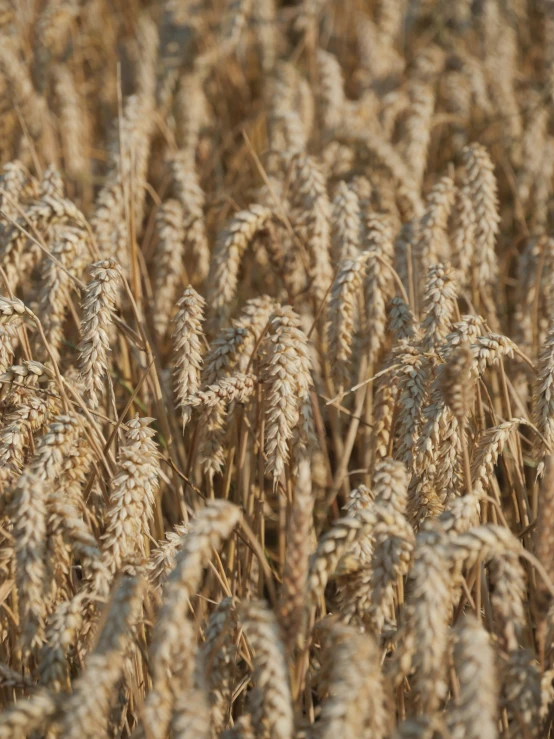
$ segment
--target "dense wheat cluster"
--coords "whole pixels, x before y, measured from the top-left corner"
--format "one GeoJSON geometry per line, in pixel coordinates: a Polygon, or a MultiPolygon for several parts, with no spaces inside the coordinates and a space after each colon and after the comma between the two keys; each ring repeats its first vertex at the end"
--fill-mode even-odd
{"type": "Polygon", "coordinates": [[[554,731],[554,3],[541,0],[0,0],[0,739],[217,739],[547,739],[554,731]]]}

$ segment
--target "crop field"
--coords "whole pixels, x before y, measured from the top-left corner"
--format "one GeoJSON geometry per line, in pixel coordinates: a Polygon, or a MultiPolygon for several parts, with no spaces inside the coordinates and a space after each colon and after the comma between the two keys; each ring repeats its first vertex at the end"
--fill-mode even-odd
{"type": "Polygon", "coordinates": [[[554,1],[537,0],[0,0],[0,739],[548,739],[554,732],[554,1]]]}

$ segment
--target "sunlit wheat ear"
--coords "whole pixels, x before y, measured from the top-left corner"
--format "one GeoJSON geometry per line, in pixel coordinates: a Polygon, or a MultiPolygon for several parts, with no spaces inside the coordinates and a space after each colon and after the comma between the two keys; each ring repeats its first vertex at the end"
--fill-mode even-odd
{"type": "Polygon", "coordinates": [[[102,544],[106,566],[114,573],[120,569],[125,560],[145,554],[144,538],[148,533],[158,488],[160,468],[158,448],[153,439],[155,431],[148,426],[153,419],[149,418],[137,418],[129,422],[121,444],[116,471],[111,485],[102,544]]]}
{"type": "Polygon", "coordinates": [[[136,628],[141,615],[145,584],[142,572],[139,568],[129,567],[122,575],[108,606],[109,610],[94,650],[88,655],[83,672],[73,686],[73,693],[64,705],[62,725],[64,735],[68,737],[95,737],[105,732],[109,721],[110,708],[114,703],[115,693],[114,689],[123,671],[125,657],[132,644],[136,628]]]}
{"type": "Polygon", "coordinates": [[[448,361],[441,375],[441,381],[443,393],[446,402],[453,414],[461,424],[471,411],[473,400],[473,360],[474,356],[468,344],[462,344],[449,354],[448,361]]]}
{"type": "Polygon", "coordinates": [[[354,515],[337,519],[332,528],[319,539],[317,548],[311,558],[308,579],[308,607],[315,608],[323,595],[329,579],[333,576],[342,558],[348,551],[352,545],[367,535],[372,533],[376,522],[376,518],[373,508],[357,510],[354,515]]]}
{"type": "Polygon", "coordinates": [[[296,429],[299,442],[309,444],[313,442],[314,432],[310,393],[311,385],[311,365],[306,338],[300,327],[300,319],[290,307],[282,306],[275,311],[270,324],[270,333],[266,343],[267,358],[264,364],[262,380],[267,389],[265,447],[267,458],[267,472],[272,474],[275,487],[283,473],[289,458],[290,445],[296,429]]]}
{"type": "MultiPolygon", "coordinates": [[[[37,312],[41,319],[43,329],[51,351],[57,362],[60,358],[60,350],[63,342],[65,321],[71,298],[71,294],[75,289],[75,282],[71,278],[80,278],[88,262],[89,255],[88,246],[88,235],[84,230],[68,226],[54,228],[54,239],[50,247],[50,252],[57,261],[46,259],[41,264],[41,286],[39,295],[37,312]]],[[[45,355],[45,348],[40,346],[40,351],[45,355]]]]}
{"type": "Polygon", "coordinates": [[[172,180],[172,188],[176,199],[180,204],[183,210],[183,220],[185,255],[188,274],[194,285],[201,282],[207,277],[209,270],[210,252],[204,216],[205,195],[199,183],[199,178],[194,169],[187,165],[188,150],[176,152],[169,160],[169,168],[172,180]]]}
{"type": "Polygon", "coordinates": [[[156,227],[158,235],[158,242],[155,265],[154,286],[154,302],[153,321],[156,332],[162,338],[165,334],[169,325],[181,278],[181,274],[184,251],[184,214],[182,205],[176,199],[167,199],[160,207],[156,215],[156,227]]]}
{"type": "Polygon", "coordinates": [[[544,439],[537,442],[537,449],[535,453],[539,464],[538,471],[540,475],[543,469],[543,460],[546,453],[545,442],[551,446],[554,440],[554,408],[551,388],[554,383],[554,326],[551,325],[544,344],[540,349],[533,398],[533,409],[534,423],[544,439]]]}
{"type": "Polygon", "coordinates": [[[431,122],[435,106],[435,97],[432,87],[424,83],[415,82],[409,88],[410,106],[408,118],[406,124],[405,158],[412,170],[414,178],[417,183],[421,182],[426,168],[427,154],[431,131],[431,122]]]}
{"type": "Polygon", "coordinates": [[[174,373],[175,392],[183,417],[183,426],[190,420],[190,407],[186,404],[189,398],[194,397],[200,387],[200,381],[202,365],[203,341],[203,335],[202,326],[204,314],[205,301],[192,287],[188,285],[177,305],[179,309],[174,319],[173,337],[174,373]]]}
{"type": "Polygon", "coordinates": [[[330,133],[340,125],[344,114],[344,105],[345,101],[343,76],[341,67],[336,57],[320,48],[317,53],[317,63],[319,82],[319,113],[324,131],[330,133]]]}
{"type": "Polygon", "coordinates": [[[200,646],[197,653],[194,680],[196,685],[205,690],[209,697],[211,722],[214,731],[221,731],[228,722],[228,710],[231,703],[233,684],[233,676],[236,665],[237,655],[237,648],[235,644],[236,616],[236,604],[234,599],[229,597],[222,600],[210,616],[206,627],[204,644],[200,646]]]}
{"type": "Polygon", "coordinates": [[[25,625],[22,635],[22,645],[26,654],[40,646],[44,638],[44,624],[46,608],[44,586],[46,578],[46,548],[47,544],[46,521],[46,508],[47,482],[28,474],[20,482],[14,496],[14,511],[13,515],[14,533],[17,537],[16,548],[16,583],[18,588],[20,617],[25,625]]]}
{"type": "Polygon", "coordinates": [[[388,305],[389,323],[389,329],[394,335],[397,342],[406,341],[413,341],[418,339],[418,328],[416,324],[415,317],[406,302],[400,296],[393,296],[390,300],[388,305]]]}
{"type": "Polygon", "coordinates": [[[172,735],[177,739],[186,739],[191,736],[200,737],[207,737],[211,736],[210,714],[210,708],[207,697],[204,691],[195,689],[191,689],[178,694],[175,701],[173,715],[171,723],[172,735]]]}
{"type": "Polygon", "coordinates": [[[426,352],[438,346],[450,332],[457,291],[452,268],[439,264],[430,268],[428,272],[424,297],[424,317],[422,323],[422,328],[424,335],[422,345],[426,352]]]}
{"type": "Polygon", "coordinates": [[[238,212],[220,234],[210,263],[210,273],[208,279],[207,302],[209,310],[209,324],[215,329],[224,324],[232,309],[232,302],[236,293],[240,264],[246,250],[258,231],[262,229],[271,216],[271,211],[263,206],[257,205],[251,205],[248,209],[238,212]]]}
{"type": "Polygon", "coordinates": [[[182,691],[189,686],[192,672],[191,657],[194,651],[195,636],[192,624],[188,619],[189,597],[198,590],[203,571],[209,562],[213,548],[217,550],[230,535],[240,519],[240,509],[225,501],[213,501],[198,513],[185,537],[181,551],[177,554],[175,567],[169,576],[164,591],[164,599],[153,635],[150,650],[151,670],[153,685],[145,704],[144,721],[150,732],[157,737],[164,737],[170,720],[172,699],[170,685],[174,679],[182,691]]]}
{"type": "Polygon", "coordinates": [[[149,585],[157,601],[161,601],[162,591],[165,583],[169,574],[175,566],[177,554],[184,544],[184,537],[188,530],[187,524],[177,524],[174,529],[167,532],[165,536],[165,540],[159,544],[157,548],[152,551],[146,565],[146,573],[149,585]]]}
{"type": "Polygon", "coordinates": [[[312,550],[314,497],[309,459],[305,457],[298,462],[294,483],[294,496],[288,525],[286,555],[280,606],[280,619],[287,648],[292,651],[296,643],[301,637],[305,612],[305,596],[309,565],[309,558],[312,550]]]}
{"type": "Polygon", "coordinates": [[[241,605],[238,612],[239,623],[243,626],[246,637],[253,651],[254,672],[253,677],[254,689],[250,695],[250,711],[254,728],[259,736],[272,736],[278,739],[291,739],[294,735],[294,719],[288,666],[285,649],[280,638],[278,624],[274,615],[262,602],[252,601],[241,605]]]}
{"type": "Polygon", "coordinates": [[[446,337],[440,351],[441,356],[446,359],[455,348],[465,344],[473,344],[477,339],[481,340],[482,335],[486,332],[485,326],[486,326],[485,320],[480,316],[468,315],[463,315],[460,321],[453,324],[452,330],[446,337]]]}
{"type": "Polygon", "coordinates": [[[452,256],[452,261],[462,284],[466,288],[472,285],[473,275],[473,266],[475,262],[475,246],[476,218],[470,188],[467,184],[457,190],[454,207],[453,231],[451,236],[452,256]]]}
{"type": "Polygon", "coordinates": [[[447,176],[440,179],[434,186],[427,199],[425,211],[420,222],[417,249],[418,263],[423,276],[430,267],[438,262],[449,259],[450,253],[447,231],[448,221],[455,197],[456,189],[453,180],[447,176]]]}
{"type": "Polygon", "coordinates": [[[16,548],[16,582],[18,589],[21,621],[24,626],[21,637],[23,650],[27,655],[42,644],[44,636],[44,619],[46,615],[49,579],[46,566],[47,530],[47,503],[49,489],[61,472],[65,458],[74,442],[77,431],[76,421],[71,417],[59,416],[49,427],[47,433],[41,438],[34,455],[29,464],[9,495],[15,529],[18,533],[16,548]]]}
{"type": "Polygon", "coordinates": [[[305,241],[309,260],[308,271],[313,295],[318,307],[332,281],[332,272],[330,260],[331,232],[331,210],[325,178],[314,159],[308,156],[296,156],[292,162],[290,196],[292,212],[291,219],[294,227],[299,230],[301,238],[305,241]]]}
{"type": "Polygon", "coordinates": [[[492,739],[497,736],[497,705],[498,685],[496,675],[494,654],[489,635],[474,617],[467,615],[455,632],[454,664],[459,682],[459,692],[447,714],[447,725],[453,736],[463,735],[469,739],[492,739]]]}
{"type": "Polygon", "coordinates": [[[57,65],[54,70],[55,90],[59,106],[63,139],[64,166],[69,175],[74,178],[84,177],[87,173],[89,165],[87,157],[90,143],[89,138],[90,133],[84,101],[84,97],[80,91],[76,80],[69,67],[65,65],[57,65]]]}
{"type": "Polygon", "coordinates": [[[83,625],[84,599],[84,592],[74,598],[60,604],[46,622],[45,643],[41,649],[39,662],[40,666],[41,683],[57,692],[69,684],[69,673],[68,654],[76,642],[77,636],[83,625]]]}
{"type": "Polygon", "coordinates": [[[387,711],[384,685],[379,663],[379,651],[372,637],[350,626],[338,625],[331,627],[340,634],[330,656],[331,664],[329,680],[329,696],[322,704],[320,722],[320,736],[330,739],[335,736],[361,736],[370,729],[371,736],[383,738],[386,734],[389,721],[387,711]]]}
{"type": "Polygon", "coordinates": [[[500,686],[499,708],[506,710],[510,721],[517,721],[518,715],[532,734],[540,736],[541,728],[541,720],[544,716],[545,707],[551,703],[552,697],[552,670],[545,670],[542,675],[532,650],[526,649],[519,649],[510,653],[497,667],[498,679],[500,686]]]}
{"type": "Polygon", "coordinates": [[[89,475],[94,456],[86,438],[80,437],[67,455],[57,484],[50,489],[48,499],[48,530],[50,535],[55,537],[61,535],[64,541],[71,550],[75,558],[81,561],[84,578],[92,589],[100,596],[105,596],[111,579],[96,537],[83,513],[86,509],[86,503],[82,495],[89,475]]]}
{"type": "Polygon", "coordinates": [[[370,620],[370,609],[371,589],[370,582],[372,573],[371,564],[373,553],[373,529],[376,519],[374,513],[374,496],[371,490],[363,485],[351,491],[344,507],[347,517],[357,518],[360,511],[369,511],[368,524],[367,528],[348,545],[340,555],[336,566],[336,581],[340,621],[347,624],[356,624],[366,628],[371,627],[370,620]]]}
{"type": "Polygon", "coordinates": [[[335,263],[341,262],[345,259],[353,259],[359,250],[362,227],[360,204],[358,196],[355,190],[344,182],[340,182],[335,192],[332,208],[332,238],[331,242],[332,250],[331,254],[335,263]]]}
{"type": "Polygon", "coordinates": [[[413,686],[414,698],[422,713],[431,714],[438,708],[447,691],[447,668],[448,628],[451,594],[448,570],[447,552],[441,532],[423,531],[417,537],[413,563],[406,586],[406,624],[396,660],[392,665],[393,678],[398,681],[413,668],[414,672],[413,686]]]}
{"type": "Polygon", "coordinates": [[[3,212],[2,221],[9,218],[16,218],[19,214],[18,210],[25,195],[25,189],[32,181],[31,176],[22,162],[15,160],[15,161],[4,164],[0,178],[0,187],[3,191],[0,195],[0,199],[1,207],[3,212]]]}
{"type": "Polygon", "coordinates": [[[84,387],[85,396],[91,408],[97,408],[104,394],[104,378],[108,371],[109,332],[118,298],[118,291],[121,275],[119,266],[115,260],[109,259],[94,264],[90,271],[92,280],[87,285],[82,305],[83,311],[81,323],[81,341],[79,345],[79,368],[84,387]]]}
{"type": "Polygon", "coordinates": [[[400,347],[395,359],[400,366],[398,370],[399,399],[398,404],[399,408],[397,422],[398,433],[399,437],[396,457],[409,467],[414,459],[416,444],[424,421],[423,414],[424,402],[428,394],[432,366],[428,359],[415,349],[407,347],[400,347]]]}
{"type": "Polygon", "coordinates": [[[512,433],[521,423],[520,419],[512,419],[485,430],[477,439],[476,447],[473,452],[472,467],[472,486],[477,495],[487,492],[493,479],[495,467],[507,441],[512,433]]]}
{"type": "Polygon", "coordinates": [[[341,262],[331,290],[328,313],[329,317],[328,338],[330,356],[334,357],[331,369],[337,388],[342,388],[346,386],[350,378],[351,370],[350,366],[353,349],[355,319],[358,312],[358,303],[360,296],[362,284],[370,255],[367,250],[351,259],[346,259],[341,262]]]}
{"type": "Polygon", "coordinates": [[[9,225],[6,230],[0,251],[0,257],[11,289],[15,290],[26,274],[30,272],[43,256],[43,252],[35,242],[28,239],[29,227],[43,239],[48,238],[49,230],[57,225],[70,225],[87,230],[87,223],[83,214],[73,202],[59,194],[59,174],[56,179],[48,178],[42,184],[47,184],[42,193],[37,193],[37,199],[30,202],[18,215],[16,222],[9,225]]]}
{"type": "Polygon", "coordinates": [[[392,295],[392,264],[394,257],[394,248],[391,227],[389,220],[377,214],[369,213],[366,224],[366,242],[369,253],[364,284],[366,321],[370,329],[367,341],[368,345],[368,359],[370,366],[374,366],[380,352],[386,329],[386,307],[387,301],[392,295]]]}
{"type": "Polygon", "coordinates": [[[57,150],[54,138],[51,118],[45,98],[36,91],[30,75],[30,70],[20,57],[17,41],[14,37],[3,44],[0,56],[0,70],[8,82],[14,104],[19,108],[28,135],[32,140],[33,146],[39,147],[45,157],[45,161],[57,161],[57,150]]]}
{"type": "Polygon", "coordinates": [[[372,483],[375,499],[374,511],[376,520],[372,535],[374,540],[371,564],[371,598],[370,615],[376,634],[381,632],[387,619],[394,620],[394,589],[399,577],[406,575],[410,567],[415,541],[413,530],[405,517],[407,501],[407,475],[403,464],[386,458],[376,465],[372,483]]]}
{"type": "Polygon", "coordinates": [[[498,266],[495,251],[495,244],[499,226],[497,187],[493,164],[485,148],[478,144],[472,144],[463,150],[464,172],[464,185],[467,189],[475,214],[475,264],[478,285],[484,288],[492,287],[498,274],[498,266]]]}
{"type": "Polygon", "coordinates": [[[34,731],[40,731],[49,723],[58,710],[58,702],[55,695],[45,689],[39,689],[31,697],[26,700],[15,703],[4,711],[0,723],[0,739],[23,739],[34,731]]]}

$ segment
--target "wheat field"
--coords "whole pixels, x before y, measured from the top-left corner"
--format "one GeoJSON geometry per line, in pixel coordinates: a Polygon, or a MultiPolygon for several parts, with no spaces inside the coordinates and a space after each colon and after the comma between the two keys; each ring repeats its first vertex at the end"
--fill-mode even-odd
{"type": "Polygon", "coordinates": [[[554,2],[545,0],[0,0],[0,739],[217,739],[548,739],[554,732],[554,2]]]}

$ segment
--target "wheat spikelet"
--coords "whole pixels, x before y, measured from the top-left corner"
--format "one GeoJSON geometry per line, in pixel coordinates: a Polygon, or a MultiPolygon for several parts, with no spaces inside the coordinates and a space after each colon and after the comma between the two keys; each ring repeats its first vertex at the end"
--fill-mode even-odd
{"type": "Polygon", "coordinates": [[[370,256],[370,251],[365,251],[352,259],[346,259],[340,263],[338,271],[331,290],[328,312],[329,316],[328,337],[329,350],[330,354],[335,360],[332,365],[332,374],[338,388],[342,388],[348,383],[350,376],[350,365],[353,349],[353,338],[359,293],[370,256]]]}
{"type": "Polygon", "coordinates": [[[373,444],[374,458],[376,462],[382,459],[388,455],[391,442],[391,434],[393,429],[394,415],[397,406],[399,395],[399,379],[397,371],[393,371],[390,377],[386,376],[377,384],[374,400],[373,419],[374,426],[373,439],[373,444]]]}
{"type": "Polygon", "coordinates": [[[54,697],[46,690],[39,690],[28,700],[16,703],[0,715],[0,737],[7,739],[23,739],[31,733],[44,727],[55,714],[57,709],[57,703],[54,697]]]}
{"type": "Polygon", "coordinates": [[[185,236],[183,207],[180,202],[174,199],[168,199],[160,207],[156,216],[157,231],[159,236],[154,284],[155,298],[153,318],[155,330],[160,337],[164,336],[168,328],[181,277],[181,271],[184,252],[184,244],[185,236]]]}
{"type": "Polygon", "coordinates": [[[46,576],[46,504],[47,482],[28,473],[19,483],[14,494],[13,513],[14,532],[16,539],[15,549],[16,563],[16,583],[18,588],[20,617],[24,626],[21,637],[23,650],[28,653],[40,646],[44,638],[44,620],[45,616],[44,587],[46,576]]]}
{"type": "Polygon", "coordinates": [[[378,356],[386,329],[386,304],[391,292],[391,272],[394,250],[390,225],[386,219],[372,213],[368,218],[366,224],[369,258],[367,264],[367,272],[365,280],[365,297],[366,321],[370,329],[368,341],[368,361],[372,367],[378,356]]]}
{"type": "Polygon", "coordinates": [[[410,101],[409,115],[406,124],[406,135],[404,157],[410,166],[417,184],[421,182],[426,168],[427,152],[429,144],[431,122],[435,106],[435,97],[431,87],[424,83],[414,82],[409,89],[410,101]]]}
{"type": "Polygon", "coordinates": [[[485,287],[493,285],[498,271],[495,250],[495,242],[498,231],[497,194],[497,187],[492,163],[486,150],[478,144],[472,144],[463,150],[464,169],[464,185],[469,192],[475,214],[475,245],[476,267],[478,284],[485,287]]]}
{"type": "Polygon", "coordinates": [[[185,739],[192,736],[197,737],[197,739],[209,739],[212,735],[210,727],[210,715],[208,703],[205,694],[199,690],[188,690],[177,697],[175,704],[171,726],[172,730],[172,735],[177,739],[185,739]]]}
{"type": "Polygon", "coordinates": [[[486,737],[492,739],[497,736],[497,719],[495,710],[498,689],[496,680],[493,650],[487,633],[474,618],[467,615],[457,631],[454,652],[454,663],[460,684],[460,692],[447,716],[447,724],[452,737],[486,737]]]}
{"type": "Polygon", "coordinates": [[[404,643],[400,648],[399,666],[400,670],[396,681],[409,671],[412,664],[414,669],[413,690],[421,712],[430,715],[438,708],[447,691],[446,672],[446,656],[448,644],[448,626],[451,597],[447,553],[440,534],[423,530],[417,537],[413,565],[408,577],[407,588],[407,628],[404,643]]]}
{"type": "Polygon", "coordinates": [[[18,208],[24,206],[25,195],[25,191],[31,179],[29,174],[22,162],[15,160],[16,161],[6,163],[2,168],[2,174],[0,178],[0,186],[2,190],[0,194],[0,200],[3,214],[3,219],[15,218],[19,215],[18,208]]]}
{"type": "Polygon", "coordinates": [[[425,351],[429,351],[438,346],[443,342],[450,330],[456,295],[454,276],[452,269],[439,263],[429,268],[425,289],[424,302],[424,317],[422,323],[422,329],[424,334],[422,345],[425,351]]]}
{"type": "Polygon", "coordinates": [[[277,621],[271,611],[261,602],[252,601],[239,607],[238,618],[244,629],[247,639],[253,650],[254,669],[253,680],[255,686],[250,698],[250,709],[253,727],[257,736],[279,739],[291,739],[294,735],[294,719],[288,670],[284,647],[280,639],[277,621]]]}
{"type": "Polygon", "coordinates": [[[485,330],[485,321],[481,316],[463,315],[461,321],[454,323],[452,332],[447,335],[440,350],[441,355],[446,360],[455,348],[467,343],[472,344],[484,334],[485,330]]]}
{"type": "Polygon", "coordinates": [[[209,307],[211,323],[215,326],[223,324],[231,309],[231,302],[235,296],[241,260],[249,244],[271,217],[271,210],[259,205],[251,205],[248,209],[237,213],[226,228],[220,235],[210,263],[210,270],[208,281],[207,303],[209,307]]]}
{"type": "Polygon", "coordinates": [[[428,360],[416,350],[407,351],[409,347],[402,346],[397,360],[400,366],[398,370],[399,396],[399,410],[397,422],[399,440],[396,455],[398,459],[408,466],[411,466],[423,421],[422,413],[425,399],[427,395],[429,378],[431,368],[428,360]]]}
{"type": "Polygon", "coordinates": [[[167,532],[164,540],[157,548],[152,551],[146,566],[146,572],[148,581],[153,591],[159,594],[162,589],[169,574],[175,566],[177,553],[180,551],[184,542],[184,537],[188,530],[188,525],[179,524],[172,530],[167,532]]]}
{"type": "Polygon", "coordinates": [[[69,666],[67,662],[68,653],[76,641],[76,637],[83,624],[83,618],[84,592],[75,597],[61,603],[47,620],[45,634],[45,643],[42,647],[40,654],[40,664],[41,683],[47,686],[55,692],[59,692],[63,688],[67,688],[69,681],[69,666]]]}
{"type": "Polygon", "coordinates": [[[389,314],[389,329],[394,335],[397,342],[412,341],[418,339],[418,331],[413,313],[403,299],[397,296],[393,296],[389,302],[388,310],[389,314]]]}
{"type": "Polygon", "coordinates": [[[485,492],[494,473],[494,469],[497,463],[498,458],[502,451],[510,435],[521,423],[521,419],[511,419],[511,420],[488,429],[481,434],[477,441],[477,445],[473,453],[472,468],[472,485],[474,490],[479,494],[485,492]]]}
{"type": "Polygon", "coordinates": [[[183,426],[190,420],[190,406],[186,403],[190,397],[194,397],[199,390],[202,364],[202,326],[205,302],[192,287],[188,285],[177,305],[179,309],[174,319],[173,342],[173,348],[175,365],[174,374],[175,392],[183,417],[183,426]]]}
{"type": "Polygon", "coordinates": [[[317,55],[317,63],[319,82],[319,96],[320,114],[324,131],[331,132],[341,124],[345,101],[344,90],[344,84],[341,67],[337,59],[331,54],[318,48],[317,55]]]}
{"type": "Polygon", "coordinates": [[[294,225],[299,229],[305,240],[309,258],[308,274],[316,303],[320,303],[332,280],[332,273],[330,261],[331,231],[331,209],[324,176],[312,158],[308,156],[296,156],[292,162],[290,197],[294,225]]]}
{"type": "Polygon", "coordinates": [[[223,377],[217,384],[207,386],[205,390],[198,391],[194,396],[191,396],[186,399],[187,407],[204,407],[211,408],[221,403],[228,404],[234,402],[245,403],[254,391],[255,383],[254,378],[240,373],[236,373],[227,377],[223,377]]]}
{"type": "Polygon", "coordinates": [[[112,322],[117,299],[117,290],[120,277],[120,266],[110,258],[94,264],[90,270],[92,280],[88,283],[83,303],[83,314],[81,324],[81,341],[79,345],[79,367],[86,398],[92,409],[97,408],[103,396],[104,384],[104,377],[108,370],[109,328],[112,322]]]}
{"type": "Polygon", "coordinates": [[[227,722],[228,707],[231,702],[233,683],[233,671],[236,658],[236,649],[234,644],[233,635],[236,620],[235,603],[232,598],[225,598],[212,613],[207,625],[204,643],[197,653],[197,661],[195,669],[195,683],[201,686],[209,694],[209,707],[211,714],[211,725],[213,731],[218,732],[222,730],[227,722]]]}
{"type": "Polygon", "coordinates": [[[82,99],[71,71],[66,65],[57,65],[54,71],[55,89],[59,104],[63,135],[64,167],[71,177],[77,178],[86,176],[88,168],[87,152],[88,146],[88,122],[82,99]]]}
{"type": "Polygon", "coordinates": [[[352,627],[342,625],[334,627],[342,632],[333,651],[333,664],[331,670],[329,690],[330,696],[322,705],[320,721],[320,736],[327,738],[335,736],[363,736],[382,737],[386,735],[388,718],[386,713],[384,689],[379,662],[377,646],[371,637],[359,633],[352,627]]]}
{"type": "Polygon", "coordinates": [[[190,277],[194,284],[201,282],[208,276],[210,255],[204,220],[204,214],[205,196],[193,168],[187,165],[188,155],[187,150],[178,152],[170,158],[169,165],[172,181],[172,188],[176,198],[183,208],[183,219],[185,255],[191,258],[192,264],[190,277]]]}
{"type": "Polygon", "coordinates": [[[213,501],[197,515],[185,537],[184,544],[176,559],[176,564],[167,581],[164,600],[152,639],[151,658],[153,686],[145,705],[145,722],[149,731],[160,737],[165,735],[165,730],[169,722],[172,699],[169,690],[169,675],[176,675],[184,690],[190,679],[190,666],[187,661],[193,648],[194,637],[191,625],[187,623],[188,595],[196,591],[204,568],[209,561],[213,549],[218,549],[231,534],[240,517],[239,509],[225,501],[213,501]]]}
{"type": "Polygon", "coordinates": [[[404,222],[420,215],[422,208],[418,185],[414,180],[412,174],[400,156],[391,144],[377,135],[364,131],[362,132],[347,128],[339,131],[336,137],[338,141],[354,145],[363,149],[377,160],[379,164],[383,166],[392,177],[397,187],[397,195],[404,222]]]}
{"type": "Polygon", "coordinates": [[[372,623],[377,634],[381,633],[387,616],[392,612],[394,587],[397,580],[408,572],[415,541],[414,532],[404,516],[407,502],[407,475],[403,464],[386,459],[376,465],[372,483],[375,496],[375,505],[374,510],[376,521],[372,534],[374,541],[371,565],[371,602],[370,611],[372,623]]]}
{"type": "Polygon", "coordinates": [[[307,587],[309,602],[312,606],[316,606],[319,600],[323,596],[326,586],[344,555],[348,552],[352,545],[360,540],[368,534],[372,533],[376,520],[375,515],[372,509],[361,509],[356,511],[355,516],[348,516],[338,519],[330,530],[319,539],[317,548],[311,559],[310,564],[307,587]]]}
{"type": "Polygon", "coordinates": [[[0,70],[8,83],[11,96],[19,108],[30,136],[40,147],[44,154],[46,161],[56,161],[56,151],[48,108],[45,99],[36,92],[32,83],[29,73],[18,53],[15,42],[3,44],[0,54],[0,70]]]}
{"type": "MultiPolygon", "coordinates": [[[[552,399],[551,385],[554,379],[554,355],[553,351],[554,341],[554,330],[550,326],[548,334],[539,354],[535,386],[533,396],[533,413],[535,425],[544,438],[547,444],[551,445],[554,438],[554,430],[553,415],[551,407],[552,399]]],[[[545,455],[544,443],[541,439],[538,443],[537,462],[541,462],[545,455]]]]}
{"type": "Polygon", "coordinates": [[[291,652],[302,631],[305,609],[305,590],[308,576],[309,562],[313,532],[313,519],[314,499],[309,460],[305,458],[298,463],[294,484],[294,497],[288,525],[286,554],[280,608],[280,619],[286,645],[291,652]]]}
{"type": "Polygon", "coordinates": [[[40,199],[32,201],[10,226],[6,230],[0,252],[0,260],[3,268],[6,272],[8,283],[11,289],[15,290],[25,275],[29,273],[42,257],[42,251],[34,241],[29,241],[28,234],[39,233],[41,238],[47,238],[50,230],[57,225],[67,224],[86,229],[87,223],[82,213],[73,202],[47,190],[40,195],[40,199]]]}
{"type": "Polygon", "coordinates": [[[126,653],[131,646],[137,622],[140,617],[144,587],[144,581],[141,570],[130,566],[128,571],[123,574],[112,597],[104,627],[100,634],[94,651],[88,656],[84,671],[73,687],[73,693],[65,704],[61,723],[63,735],[69,737],[95,737],[105,732],[113,697],[113,689],[122,673],[126,653]]]}
{"type": "MultiPolygon", "coordinates": [[[[371,591],[370,586],[372,573],[371,564],[373,553],[373,529],[370,525],[365,533],[356,538],[354,542],[348,546],[340,558],[337,567],[337,600],[340,607],[340,619],[343,623],[370,626],[369,612],[371,599],[371,591]]],[[[351,491],[344,509],[350,517],[356,517],[358,511],[369,510],[373,515],[374,499],[373,493],[363,485],[351,491]]]]}
{"type": "Polygon", "coordinates": [[[265,447],[267,458],[266,472],[272,473],[275,487],[283,473],[289,457],[289,446],[294,430],[298,425],[301,438],[306,442],[313,437],[311,407],[309,392],[311,384],[310,361],[305,337],[300,328],[300,322],[293,310],[288,307],[277,308],[271,321],[271,335],[268,340],[269,346],[269,356],[262,380],[268,385],[268,398],[266,408],[266,424],[265,447]]]}
{"type": "Polygon", "coordinates": [[[343,260],[355,258],[360,248],[361,225],[361,214],[359,198],[355,190],[343,181],[338,184],[333,200],[331,222],[332,226],[331,243],[331,253],[335,263],[343,262],[343,260]]]}
{"type": "Polygon", "coordinates": [[[57,362],[60,358],[60,349],[64,336],[64,323],[70,300],[71,292],[74,288],[71,277],[80,277],[86,265],[88,256],[87,234],[83,230],[67,226],[55,228],[53,241],[50,246],[50,251],[57,261],[46,259],[41,264],[41,288],[38,299],[38,307],[37,311],[41,318],[43,329],[51,351],[57,362]]]}
{"type": "Polygon", "coordinates": [[[517,736],[521,731],[518,725],[521,721],[526,729],[533,734],[539,735],[540,729],[541,694],[541,675],[530,650],[522,649],[510,653],[508,659],[502,662],[499,671],[499,676],[501,687],[500,706],[505,707],[508,713],[512,733],[517,736]]]}
{"type": "Polygon", "coordinates": [[[443,368],[440,378],[444,399],[457,421],[462,424],[471,411],[473,400],[472,371],[474,355],[468,344],[461,344],[449,353],[448,362],[443,368]]]}
{"type": "Polygon", "coordinates": [[[456,189],[453,180],[447,176],[440,179],[434,186],[427,199],[425,210],[420,222],[419,237],[417,247],[418,257],[423,275],[433,265],[439,262],[448,260],[450,251],[448,242],[447,231],[448,220],[455,199],[456,189]]]}
{"type": "Polygon", "coordinates": [[[102,548],[107,566],[113,574],[118,571],[125,560],[145,554],[144,537],[148,532],[150,521],[152,517],[158,485],[159,471],[159,454],[155,443],[152,438],[155,433],[149,426],[152,418],[137,418],[129,422],[120,450],[116,473],[113,479],[106,514],[105,530],[102,539],[102,548]]]}

